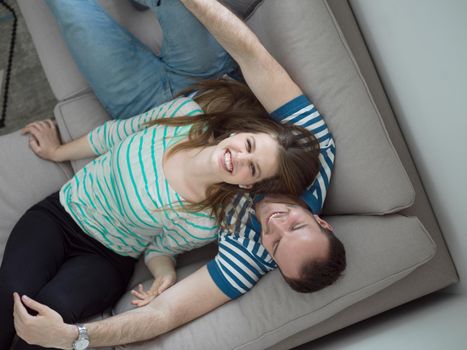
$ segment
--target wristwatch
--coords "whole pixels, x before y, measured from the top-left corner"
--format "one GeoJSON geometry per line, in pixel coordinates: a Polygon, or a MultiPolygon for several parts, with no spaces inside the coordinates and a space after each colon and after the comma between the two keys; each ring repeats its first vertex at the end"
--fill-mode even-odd
{"type": "Polygon", "coordinates": [[[76,324],[76,325],[78,329],[78,337],[73,343],[73,349],[76,350],[84,350],[88,348],[89,344],[89,337],[87,331],[87,330],[84,325],[80,324],[76,324]]]}

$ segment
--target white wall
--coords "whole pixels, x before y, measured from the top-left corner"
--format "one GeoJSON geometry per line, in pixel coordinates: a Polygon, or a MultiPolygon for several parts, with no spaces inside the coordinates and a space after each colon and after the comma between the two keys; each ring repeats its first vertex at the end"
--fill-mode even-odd
{"type": "Polygon", "coordinates": [[[454,287],[450,288],[450,292],[467,295],[467,89],[467,0],[350,0],[351,4],[376,65],[417,167],[460,275],[461,283],[454,287]]]}
{"type": "Polygon", "coordinates": [[[449,289],[451,295],[439,292],[429,296],[429,300],[418,300],[296,349],[342,350],[407,349],[413,350],[466,349],[467,339],[466,325],[467,321],[467,0],[350,0],[351,4],[403,132],[459,272],[462,283],[449,289]]]}

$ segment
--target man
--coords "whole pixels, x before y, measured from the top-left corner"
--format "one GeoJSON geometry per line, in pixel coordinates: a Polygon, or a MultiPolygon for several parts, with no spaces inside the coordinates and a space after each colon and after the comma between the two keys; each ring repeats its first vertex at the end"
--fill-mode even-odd
{"type": "MultiPolygon", "coordinates": [[[[64,323],[60,315],[51,309],[29,298],[15,294],[15,326],[18,335],[29,343],[49,347],[85,349],[88,337],[92,346],[107,346],[139,341],[155,337],[194,319],[241,295],[252,288],[261,275],[278,267],[286,280],[294,289],[304,292],[315,291],[334,282],[345,267],[345,255],[342,245],[333,235],[331,226],[308,210],[317,213],[321,210],[329,180],[334,157],[334,144],[322,118],[285,71],[266,50],[243,22],[215,0],[180,0],[211,33],[239,65],[247,84],[273,118],[311,128],[319,139],[321,150],[321,170],[319,176],[300,200],[281,196],[267,196],[254,206],[257,217],[244,215],[246,226],[243,232],[222,233],[219,244],[219,253],[213,261],[159,295],[148,305],[102,321],[88,324],[81,327],[64,323]],[[39,312],[37,316],[30,316],[21,302],[28,307],[39,312]],[[120,332],[125,327],[125,333],[120,332]]],[[[248,211],[248,201],[240,195],[230,210],[248,211]]]]}

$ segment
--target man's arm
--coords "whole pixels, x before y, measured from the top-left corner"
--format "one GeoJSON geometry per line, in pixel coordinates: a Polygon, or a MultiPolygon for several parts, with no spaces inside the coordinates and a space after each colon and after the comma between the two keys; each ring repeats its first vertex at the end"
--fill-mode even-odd
{"type": "Polygon", "coordinates": [[[210,32],[239,65],[247,84],[268,112],[272,112],[294,98],[302,94],[301,90],[284,69],[270,54],[264,47],[254,33],[248,28],[244,22],[216,0],[181,0],[184,4],[210,32]]]}
{"type": "MultiPolygon", "coordinates": [[[[165,291],[147,305],[101,321],[85,324],[88,331],[92,347],[112,346],[151,339],[165,333],[207,313],[230,300],[215,284],[205,266],[165,291]]],[[[54,347],[64,349],[71,349],[72,343],[77,337],[77,326],[64,324],[60,316],[49,308],[30,299],[22,301],[27,305],[40,313],[36,316],[30,316],[17,296],[15,302],[14,317],[17,334],[27,342],[45,347],[54,347]]]]}
{"type": "Polygon", "coordinates": [[[331,134],[328,130],[324,120],[316,109],[303,95],[301,90],[284,69],[267,51],[253,32],[238,18],[216,0],[181,0],[184,4],[199,20],[238,63],[249,86],[258,99],[275,120],[305,127],[315,135],[319,142],[321,151],[320,158],[320,172],[302,197],[314,213],[319,213],[324,203],[330,180],[335,157],[335,145],[331,134]]]}

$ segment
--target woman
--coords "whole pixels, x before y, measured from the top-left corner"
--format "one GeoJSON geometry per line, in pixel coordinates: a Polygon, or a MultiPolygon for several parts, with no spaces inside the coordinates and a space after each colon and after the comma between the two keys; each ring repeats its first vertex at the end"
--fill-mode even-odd
{"type": "MultiPolygon", "coordinates": [[[[250,191],[253,196],[265,191],[298,195],[314,178],[318,170],[318,146],[312,134],[304,129],[285,127],[270,120],[250,91],[239,82],[204,82],[196,87],[197,94],[195,98],[208,113],[203,115],[200,106],[190,98],[179,97],[132,119],[110,121],[77,140],[61,146],[54,124],[50,121],[31,123],[22,132],[30,135],[30,145],[33,151],[42,158],[55,161],[71,160],[96,155],[100,155],[80,171],[56,193],[29,209],[18,222],[9,238],[0,272],[0,284],[8,296],[15,292],[32,295],[60,312],[66,321],[73,322],[103,311],[117,301],[125,290],[137,258],[144,252],[146,264],[154,276],[154,283],[147,292],[140,288],[132,293],[137,297],[133,304],[143,306],[175,282],[174,255],[198,247],[217,238],[217,231],[223,220],[226,207],[238,191],[250,191]],[[34,264],[30,274],[19,273],[18,266],[24,263],[34,264]],[[313,146],[305,150],[303,140],[313,146]],[[310,164],[305,170],[303,164],[310,164]]],[[[1,329],[13,329],[11,313],[4,313],[1,329]]],[[[12,299],[2,297],[0,309],[11,309],[12,299]]],[[[2,347],[9,348],[8,339],[2,339],[2,347]]]]}

